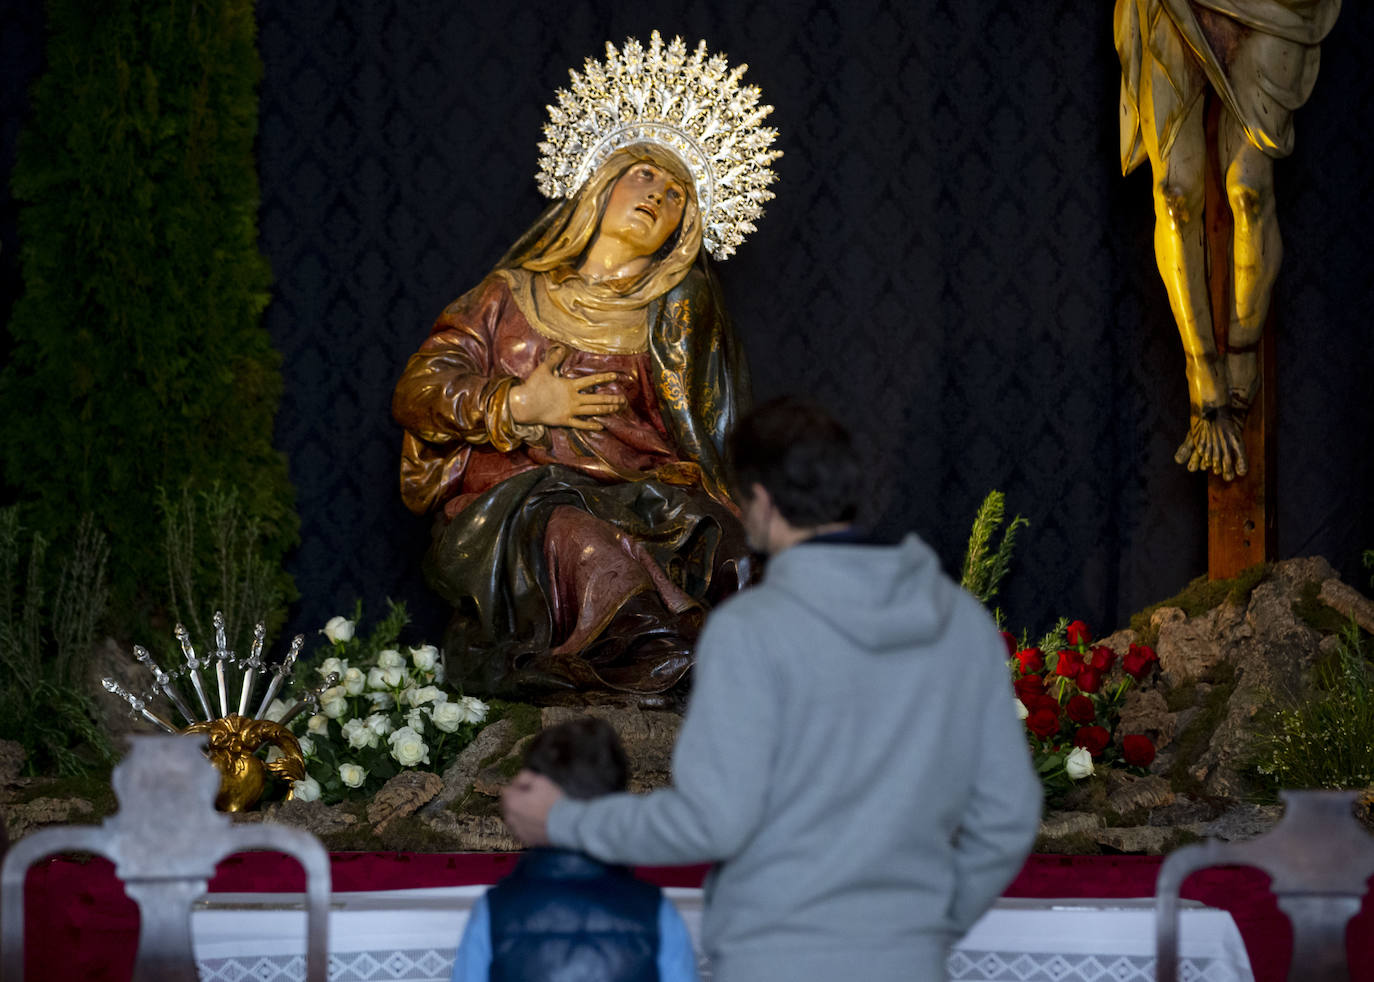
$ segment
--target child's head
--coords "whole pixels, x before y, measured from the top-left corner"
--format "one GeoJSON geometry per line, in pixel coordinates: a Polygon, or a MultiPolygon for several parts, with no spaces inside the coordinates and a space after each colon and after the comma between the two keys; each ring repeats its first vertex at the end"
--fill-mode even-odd
{"type": "Polygon", "coordinates": [[[593,717],[583,717],[542,730],[530,743],[525,753],[524,768],[549,778],[571,798],[586,799],[625,790],[628,784],[628,760],[614,729],[604,720],[593,717]]]}

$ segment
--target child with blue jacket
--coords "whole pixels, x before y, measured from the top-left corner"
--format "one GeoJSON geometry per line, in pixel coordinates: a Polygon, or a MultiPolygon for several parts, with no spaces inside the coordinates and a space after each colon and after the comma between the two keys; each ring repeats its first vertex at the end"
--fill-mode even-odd
{"type": "MultiPolygon", "coordinates": [[[[657,887],[636,879],[627,867],[605,864],[581,852],[556,848],[534,848],[524,854],[513,871],[475,903],[456,956],[452,982],[697,982],[696,960],[688,930],[670,900],[657,887]]],[[[629,764],[614,729],[602,719],[584,717],[546,729],[535,737],[526,752],[524,768],[548,777],[571,798],[586,799],[626,790],[629,764]]]]}

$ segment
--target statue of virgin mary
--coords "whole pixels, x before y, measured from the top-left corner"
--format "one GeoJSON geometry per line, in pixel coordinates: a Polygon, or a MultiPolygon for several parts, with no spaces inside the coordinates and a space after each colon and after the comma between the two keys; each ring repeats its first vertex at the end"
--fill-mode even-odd
{"type": "Polygon", "coordinates": [[[649,706],[674,700],[691,665],[691,648],[706,610],[749,580],[750,562],[722,451],[724,436],[749,400],[748,371],[707,256],[728,257],[770,197],[773,132],[757,125],[771,107],[757,105],[757,88],[740,88],[719,55],[707,59],[704,41],[690,59],[680,38],[665,46],[656,32],[647,51],[632,40],[574,80],[547,128],[539,183],[555,201],[478,285],[445,308],[396,386],[392,413],[403,428],[401,495],[412,512],[434,515],[433,541],[424,564],[427,579],[453,608],[443,650],[449,679],[469,693],[554,701],[567,694],[620,691],[649,706]]]}

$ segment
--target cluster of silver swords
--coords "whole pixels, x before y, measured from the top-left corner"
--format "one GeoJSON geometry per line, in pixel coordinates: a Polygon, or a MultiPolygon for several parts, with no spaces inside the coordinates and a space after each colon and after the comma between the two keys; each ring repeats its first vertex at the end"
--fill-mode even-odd
{"type": "MultiPolygon", "coordinates": [[[[229,669],[237,670],[241,676],[236,712],[240,716],[247,716],[249,703],[260,674],[270,673],[271,679],[253,718],[263,719],[272,703],[291,674],[304,642],[303,634],[294,638],[284,659],[275,666],[264,666],[262,657],[266,627],[260,623],[255,626],[248,658],[239,658],[228,648],[223,613],[216,612],[213,619],[215,631],[215,649],[203,657],[198,656],[184,626],[177,623],[174,632],[185,661],[184,667],[173,674],[164,671],[144,647],[134,645],[134,657],[154,676],[154,688],[146,695],[163,694],[189,724],[231,715],[229,669]],[[219,712],[214,712],[202,672],[213,666],[219,712]],[[201,712],[193,711],[176,683],[188,676],[201,712]]],[[[116,680],[106,677],[102,682],[105,689],[126,701],[134,713],[167,732],[175,734],[182,730],[148,707],[147,700],[123,688],[116,680]]],[[[293,703],[278,722],[285,726],[307,708],[318,704],[320,692],[338,681],[335,674],[293,703]]]]}

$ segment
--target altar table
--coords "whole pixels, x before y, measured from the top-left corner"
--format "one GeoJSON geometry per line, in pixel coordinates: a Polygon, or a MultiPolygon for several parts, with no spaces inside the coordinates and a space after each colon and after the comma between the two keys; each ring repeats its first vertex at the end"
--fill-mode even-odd
{"type": "MultiPolygon", "coordinates": [[[[86,982],[129,982],[137,940],[138,910],[125,894],[109,863],[103,859],[55,857],[31,868],[25,888],[26,982],[51,982],[55,979],[78,978],[86,982]]],[[[1182,897],[1229,911],[1244,941],[1256,982],[1285,982],[1292,943],[1291,929],[1268,889],[1267,876],[1255,869],[1230,867],[1199,871],[1184,881],[1182,897]]],[[[419,854],[418,853],[331,853],[332,888],[337,893],[471,886],[495,882],[513,868],[519,854],[501,853],[419,854]]],[[[1082,856],[1032,855],[1003,897],[1046,900],[1067,897],[1090,897],[1105,900],[1152,897],[1161,860],[1159,856],[1082,856]]],[[[212,893],[266,892],[279,893],[304,891],[304,876],[297,862],[272,853],[244,853],[224,859],[209,887],[212,893]]],[[[1346,938],[1353,982],[1374,982],[1374,896],[1367,896],[1362,911],[1351,922],[1346,938]]],[[[641,875],[663,887],[694,888],[701,886],[704,867],[641,869],[641,875]]]]}
{"type": "MultiPolygon", "coordinates": [[[[947,963],[950,980],[1007,980],[1050,979],[1060,982],[1147,982],[1154,979],[1153,901],[1032,900],[1003,898],[954,948],[947,963]]],[[[456,947],[472,904],[485,887],[464,887],[335,894],[330,921],[330,982],[364,982],[380,978],[393,982],[448,982],[456,947]]],[[[192,927],[201,982],[300,982],[304,977],[304,895],[219,894],[208,895],[193,914],[192,927]]],[[[1180,910],[1180,978],[1219,982],[1253,982],[1243,941],[1230,914],[1186,900],[1180,910]]],[[[703,982],[711,979],[710,965],[700,949],[701,890],[669,887],[665,891],[682,914],[696,948],[703,982]]]]}

